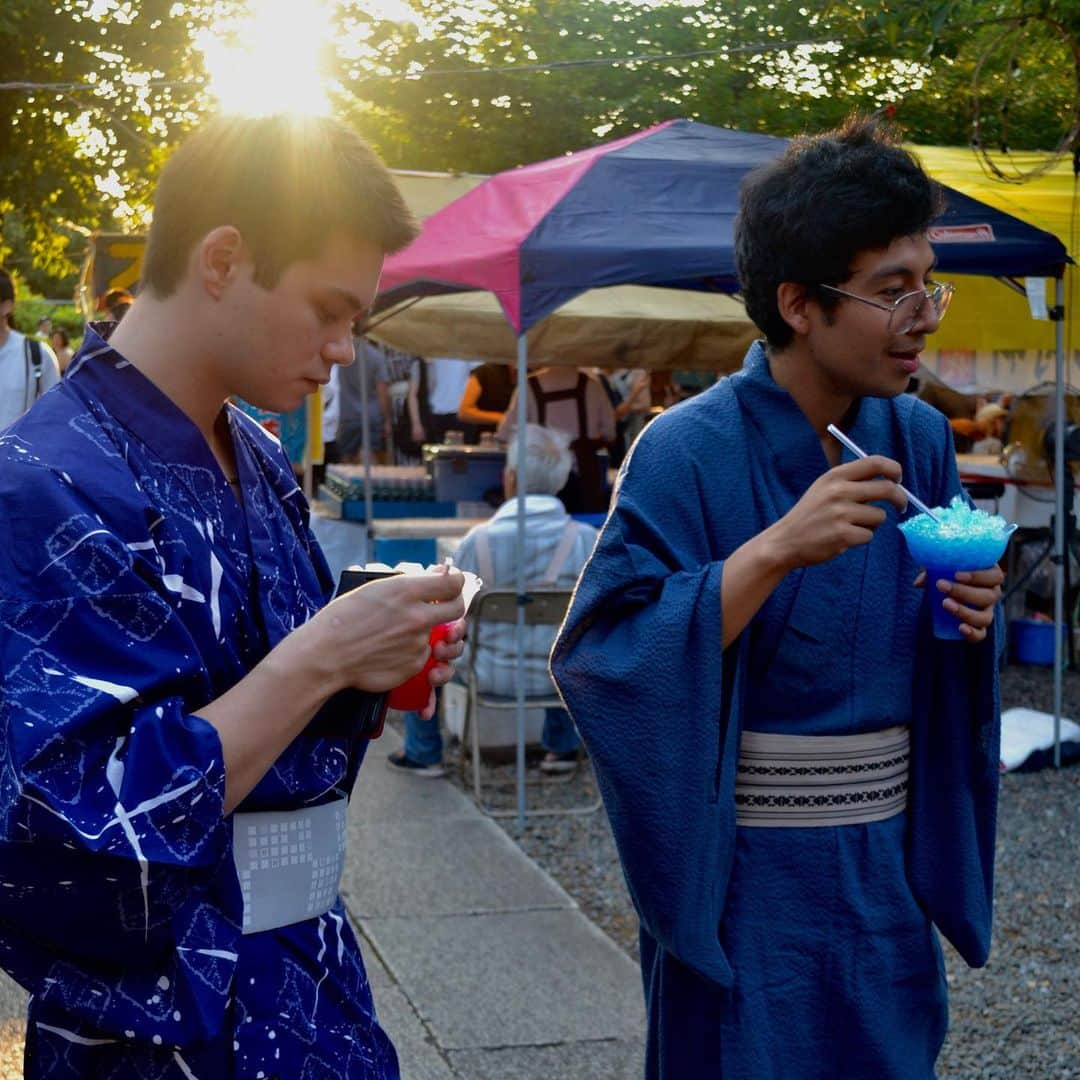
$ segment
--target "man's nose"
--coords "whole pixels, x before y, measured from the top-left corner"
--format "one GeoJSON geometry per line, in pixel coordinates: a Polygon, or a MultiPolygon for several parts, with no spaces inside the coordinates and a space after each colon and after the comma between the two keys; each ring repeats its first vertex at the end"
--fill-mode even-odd
{"type": "Polygon", "coordinates": [[[917,329],[924,334],[932,334],[938,329],[941,320],[936,305],[927,297],[921,306],[915,319],[907,332],[911,333],[917,329]]]}
{"type": "Polygon", "coordinates": [[[351,332],[346,331],[343,335],[335,338],[324,344],[322,351],[323,358],[330,363],[346,366],[354,362],[354,353],[351,332]]]}

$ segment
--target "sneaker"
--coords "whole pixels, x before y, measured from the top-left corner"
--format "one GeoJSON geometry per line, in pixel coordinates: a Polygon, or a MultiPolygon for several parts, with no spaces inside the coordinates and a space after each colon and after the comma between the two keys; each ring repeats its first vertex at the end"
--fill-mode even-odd
{"type": "Polygon", "coordinates": [[[540,762],[539,768],[541,772],[551,775],[568,773],[574,771],[578,765],[579,755],[577,749],[564,753],[558,753],[548,752],[540,762]]]}
{"type": "Polygon", "coordinates": [[[395,771],[422,778],[439,778],[445,776],[445,769],[441,763],[427,765],[415,761],[407,757],[403,751],[390,753],[386,759],[388,767],[395,771]]]}

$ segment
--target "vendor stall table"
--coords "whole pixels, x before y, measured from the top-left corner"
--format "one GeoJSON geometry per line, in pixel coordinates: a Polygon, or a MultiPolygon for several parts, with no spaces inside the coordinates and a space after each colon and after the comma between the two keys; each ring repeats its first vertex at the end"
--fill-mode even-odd
{"type": "Polygon", "coordinates": [[[995,513],[1024,529],[1049,528],[1055,505],[1054,488],[1051,482],[1029,482],[1010,475],[997,455],[959,454],[957,459],[961,482],[969,489],[977,505],[990,512],[995,513]],[[1000,485],[1001,493],[995,497],[982,497],[996,485],[1000,485]]]}

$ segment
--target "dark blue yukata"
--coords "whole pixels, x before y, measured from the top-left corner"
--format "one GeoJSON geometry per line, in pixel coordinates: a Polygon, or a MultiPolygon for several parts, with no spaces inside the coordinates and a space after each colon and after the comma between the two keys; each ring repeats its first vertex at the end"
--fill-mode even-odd
{"type": "MultiPolygon", "coordinates": [[[[233,820],[223,815],[224,775],[220,738],[197,711],[241,679],[274,645],[326,603],[333,584],[308,527],[308,508],[279,445],[239,410],[228,409],[243,499],[238,502],[198,429],[152,384],[91,329],[65,380],[0,437],[0,639],[2,646],[0,785],[0,964],[30,992],[25,1073],[28,1077],[166,1080],[397,1078],[396,1053],[377,1022],[363,962],[339,897],[319,916],[244,936],[241,894],[232,852],[233,820]]],[[[363,756],[354,695],[350,710],[333,698],[238,808],[245,812],[294,810],[348,798],[363,756]]]]}
{"type": "MultiPolygon", "coordinates": [[[[721,653],[721,582],[727,556],[786,513],[829,466],[815,431],[789,394],[772,380],[764,348],[756,343],[739,373],[655,420],[643,433],[620,477],[616,503],[583,576],[552,656],[552,671],[593,759],[641,926],[641,959],[648,1014],[647,1078],[771,1080],[927,1080],[947,1027],[946,986],[935,924],[972,966],[985,964],[989,948],[999,735],[995,633],[979,645],[933,639],[927,603],[891,508],[871,541],[821,565],[789,573],[736,641],[721,653]],[[735,785],[741,733],[848,736],[910,726],[910,772],[906,806],[886,821],[820,827],[748,828],[736,822],[735,785]]],[[[907,397],[861,400],[849,432],[857,444],[900,461],[907,486],[931,505],[945,504],[960,488],[947,422],[925,404],[907,397]]]]}

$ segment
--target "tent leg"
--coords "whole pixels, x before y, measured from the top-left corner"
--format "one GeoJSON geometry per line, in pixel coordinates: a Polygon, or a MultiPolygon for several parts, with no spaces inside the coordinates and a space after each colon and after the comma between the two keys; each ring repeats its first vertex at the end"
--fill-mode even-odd
{"type": "Polygon", "coordinates": [[[519,832],[524,830],[526,811],[525,752],[525,607],[527,603],[525,571],[526,475],[527,375],[527,337],[523,332],[517,340],[517,407],[516,430],[517,447],[516,496],[517,500],[516,569],[517,613],[516,632],[517,667],[516,751],[517,795],[517,821],[519,832]]]}
{"type": "Polygon", "coordinates": [[[1071,557],[1065,545],[1065,483],[1073,484],[1072,472],[1065,461],[1065,385],[1066,381],[1064,347],[1064,278],[1058,277],[1055,284],[1055,329],[1056,349],[1055,372],[1055,446],[1054,475],[1055,481],[1054,586],[1054,767],[1061,768],[1061,721],[1063,709],[1063,673],[1065,658],[1061,631],[1070,624],[1065,618],[1064,603],[1065,560],[1071,557]]]}
{"type": "Polygon", "coordinates": [[[372,453],[368,391],[368,351],[366,342],[362,342],[356,358],[360,365],[361,379],[361,399],[362,413],[361,417],[362,449],[364,468],[365,539],[364,558],[367,563],[375,560],[374,548],[373,493],[371,470],[372,453]]]}

